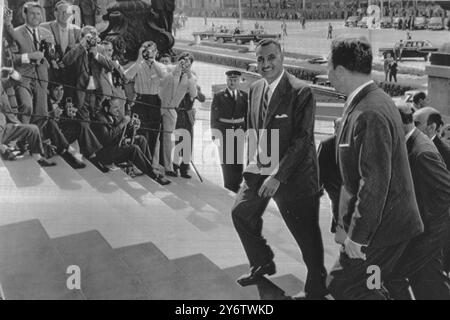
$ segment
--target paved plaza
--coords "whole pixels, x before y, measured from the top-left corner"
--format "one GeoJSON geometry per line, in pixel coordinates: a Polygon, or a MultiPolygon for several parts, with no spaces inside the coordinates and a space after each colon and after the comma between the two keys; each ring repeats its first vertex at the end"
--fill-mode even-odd
{"type": "MultiPolygon", "coordinates": [[[[333,26],[333,37],[345,34],[359,34],[367,36],[371,42],[375,53],[381,47],[392,46],[401,39],[406,39],[406,31],[402,31],[391,29],[372,30],[357,28],[345,28],[343,20],[337,20],[327,21],[324,20],[320,21],[308,21],[306,24],[306,29],[302,30],[299,21],[286,21],[288,35],[284,42],[285,51],[292,52],[325,56],[329,53],[330,41],[327,37],[327,30],[329,21],[333,26]]],[[[192,32],[197,31],[202,31],[213,24],[216,26],[224,25],[229,26],[237,26],[237,19],[223,18],[208,18],[208,26],[205,26],[203,18],[190,17],[186,23],[185,29],[177,30],[176,39],[189,40],[193,40],[192,32]]],[[[446,30],[440,31],[416,30],[411,32],[413,40],[429,40],[434,45],[439,47],[443,44],[450,41],[450,31],[446,30]]],[[[271,20],[259,20],[258,23],[264,26],[265,30],[271,33],[281,33],[281,21],[271,20]]],[[[419,68],[424,70],[426,63],[421,59],[413,59],[399,64],[401,65],[419,68]]],[[[256,20],[244,20],[243,25],[244,29],[249,30],[253,29],[256,20]]],[[[381,57],[377,56],[375,61],[381,61],[381,57]]]]}

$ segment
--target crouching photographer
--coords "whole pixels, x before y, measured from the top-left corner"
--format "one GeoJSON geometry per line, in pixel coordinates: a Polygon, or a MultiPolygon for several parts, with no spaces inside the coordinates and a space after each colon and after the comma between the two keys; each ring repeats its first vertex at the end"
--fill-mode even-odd
{"type": "Polygon", "coordinates": [[[139,129],[140,123],[134,119],[132,122],[129,116],[120,117],[120,101],[117,99],[106,99],[101,103],[102,109],[96,115],[95,122],[92,126],[93,131],[104,148],[97,152],[97,159],[102,165],[118,164],[126,162],[130,162],[134,165],[141,171],[163,186],[171,183],[162,176],[157,174],[152,167],[152,158],[147,141],[144,136],[134,135],[135,131],[139,129]],[[134,133],[129,137],[129,131],[134,133]]]}

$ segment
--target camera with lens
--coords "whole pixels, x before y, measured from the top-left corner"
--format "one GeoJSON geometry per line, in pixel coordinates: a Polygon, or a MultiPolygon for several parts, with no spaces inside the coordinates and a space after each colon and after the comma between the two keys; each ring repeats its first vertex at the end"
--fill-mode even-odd
{"type": "Polygon", "coordinates": [[[130,125],[131,127],[135,127],[135,126],[139,127],[141,123],[140,118],[139,120],[139,115],[135,113],[133,113],[131,118],[130,125]]]}
{"type": "Polygon", "coordinates": [[[66,113],[68,117],[73,118],[76,116],[77,112],[78,111],[76,107],[75,108],[72,102],[72,98],[68,97],[66,99],[66,103],[65,107],[66,113]]]}
{"type": "MultiPolygon", "coordinates": [[[[55,46],[54,44],[44,39],[43,38],[40,42],[39,47],[39,51],[43,52],[44,54],[45,60],[46,58],[49,62],[54,60],[56,61],[58,57],[57,56],[55,46]]],[[[41,65],[43,62],[43,60],[41,60],[41,65]]]]}
{"type": "Polygon", "coordinates": [[[149,49],[151,48],[147,48],[142,52],[142,56],[144,60],[147,60],[154,59],[154,54],[153,50],[149,49]]]}
{"type": "Polygon", "coordinates": [[[86,42],[89,49],[93,47],[98,46],[96,45],[100,42],[98,38],[99,37],[93,36],[86,39],[88,40],[86,42]]]}

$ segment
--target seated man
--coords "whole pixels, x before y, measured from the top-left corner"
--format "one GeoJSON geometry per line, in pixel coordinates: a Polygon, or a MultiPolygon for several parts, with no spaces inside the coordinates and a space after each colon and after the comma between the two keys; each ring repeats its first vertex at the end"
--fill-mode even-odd
{"type": "MultiPolygon", "coordinates": [[[[96,161],[95,157],[98,150],[102,149],[102,145],[98,141],[95,135],[91,130],[88,122],[81,121],[82,119],[78,112],[78,109],[73,106],[70,98],[66,99],[65,103],[62,101],[64,96],[64,87],[61,85],[50,85],[48,104],[49,113],[57,119],[56,121],[62,134],[70,145],[76,141],[77,141],[82,155],[96,165],[103,172],[109,172],[108,168],[103,166],[96,161]]],[[[73,148],[69,146],[69,150],[73,150],[73,148]]]]}
{"type": "Polygon", "coordinates": [[[3,159],[8,160],[14,160],[15,156],[7,145],[14,141],[19,142],[26,141],[30,147],[30,153],[42,167],[47,167],[54,166],[57,164],[42,157],[43,153],[43,148],[42,141],[38,127],[36,125],[28,124],[22,124],[12,112],[7,95],[3,88],[2,84],[0,82],[0,94],[1,92],[0,101],[0,153],[3,159]]]}
{"type": "Polygon", "coordinates": [[[120,121],[119,118],[120,101],[116,99],[106,99],[101,103],[102,109],[96,115],[96,123],[92,125],[92,129],[103,147],[97,154],[96,159],[102,164],[108,165],[114,163],[121,163],[129,161],[134,164],[137,168],[162,185],[168,185],[170,181],[155,173],[152,167],[150,150],[146,139],[141,136],[136,136],[134,140],[134,144],[124,145],[120,145],[123,136],[125,131],[129,127],[130,117],[125,115],[120,121]]]}

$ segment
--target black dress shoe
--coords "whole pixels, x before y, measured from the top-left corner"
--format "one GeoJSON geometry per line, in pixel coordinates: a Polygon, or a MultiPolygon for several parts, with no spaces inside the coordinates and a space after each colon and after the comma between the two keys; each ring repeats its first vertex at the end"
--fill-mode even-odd
{"type": "Polygon", "coordinates": [[[294,300],[334,300],[334,298],[329,294],[313,295],[315,294],[306,294],[305,292],[301,292],[296,295],[291,297],[293,301],[294,300]]]}
{"type": "Polygon", "coordinates": [[[105,166],[101,163],[100,163],[96,157],[92,158],[90,158],[89,161],[102,172],[105,173],[107,173],[111,170],[105,166]]]}
{"type": "Polygon", "coordinates": [[[163,186],[168,185],[172,182],[171,181],[167,179],[166,180],[163,176],[159,176],[154,180],[157,182],[161,185],[163,186]]]}
{"type": "Polygon", "coordinates": [[[190,179],[193,177],[187,173],[181,173],[180,177],[181,175],[181,177],[186,179],[190,179]]]}
{"type": "Polygon", "coordinates": [[[1,154],[2,159],[4,160],[11,161],[16,160],[17,156],[11,151],[12,150],[6,149],[4,153],[1,154]]]}
{"type": "Polygon", "coordinates": [[[77,169],[82,169],[86,167],[86,165],[81,161],[77,159],[74,155],[69,152],[65,152],[62,156],[63,158],[72,168],[77,169]]]}
{"type": "Polygon", "coordinates": [[[261,280],[264,275],[272,275],[276,273],[276,267],[274,262],[270,260],[270,262],[264,265],[251,268],[250,274],[247,274],[242,276],[237,279],[237,283],[243,287],[250,285],[256,284],[257,282],[261,280]]]}
{"type": "Polygon", "coordinates": [[[174,171],[167,171],[164,173],[168,176],[174,177],[178,177],[178,173],[174,171]]]}
{"type": "Polygon", "coordinates": [[[49,167],[56,166],[56,163],[48,160],[44,158],[41,158],[41,159],[37,161],[40,166],[45,167],[49,167]]]}

